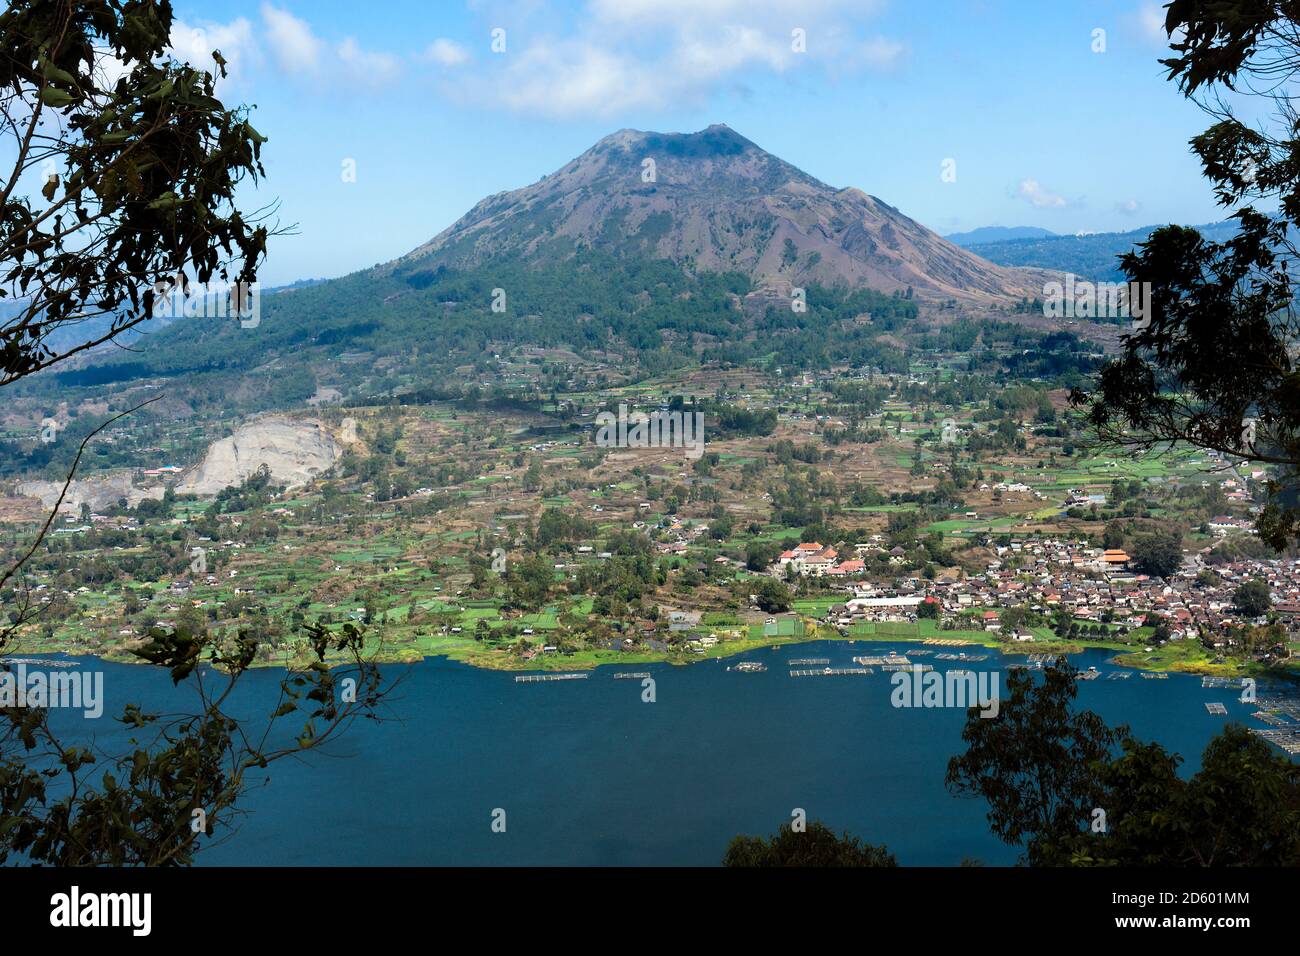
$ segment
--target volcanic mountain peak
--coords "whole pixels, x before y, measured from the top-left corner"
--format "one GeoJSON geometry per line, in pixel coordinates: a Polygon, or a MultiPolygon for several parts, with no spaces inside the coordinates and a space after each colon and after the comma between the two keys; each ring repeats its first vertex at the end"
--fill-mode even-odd
{"type": "Polygon", "coordinates": [[[867,286],[887,293],[912,288],[920,297],[994,301],[1041,293],[1042,277],[1026,271],[999,268],[941,238],[884,202],[856,188],[834,189],[764,150],[725,125],[716,124],[694,133],[661,133],[623,129],[607,136],[563,167],[526,188],[490,195],[445,231],[394,264],[401,271],[421,271],[430,267],[474,268],[501,257],[519,257],[540,267],[590,248],[625,256],[666,258],[698,271],[741,271],[763,286],[784,287],[809,284],[867,286]]]}

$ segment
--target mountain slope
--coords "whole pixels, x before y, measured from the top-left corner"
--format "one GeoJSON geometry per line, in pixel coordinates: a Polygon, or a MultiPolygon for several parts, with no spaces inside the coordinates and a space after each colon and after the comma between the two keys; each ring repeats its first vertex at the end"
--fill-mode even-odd
{"type": "Polygon", "coordinates": [[[698,271],[738,271],[763,287],[782,289],[805,284],[864,286],[891,293],[912,288],[920,297],[992,302],[1041,293],[1042,276],[995,266],[935,234],[886,203],[855,188],[834,189],[763,150],[724,125],[715,125],[693,134],[664,134],[623,130],[605,138],[564,167],[528,187],[487,197],[450,227],[391,266],[399,274],[412,275],[439,267],[470,270],[510,255],[539,266],[563,260],[588,247],[630,256],[668,259],[698,271]]]}
{"type": "Polygon", "coordinates": [[[833,189],[764,151],[724,126],[690,134],[618,132],[532,186],[486,198],[449,228],[402,258],[343,277],[262,296],[260,324],[248,330],[221,317],[189,317],[142,337],[130,352],[115,347],[75,360],[30,383],[26,390],[121,389],[133,383],[169,379],[176,408],[218,406],[243,413],[293,407],[323,393],[368,398],[463,384],[470,368],[486,384],[496,364],[548,349],[559,381],[652,373],[694,362],[809,368],[843,364],[906,372],[908,348],[930,329],[927,302],[938,304],[951,318],[1014,312],[1025,299],[1038,298],[1051,272],[995,266],[924,228],[884,202],[855,189],[833,189]],[[791,308],[790,288],[804,288],[806,310],[791,308]]]}

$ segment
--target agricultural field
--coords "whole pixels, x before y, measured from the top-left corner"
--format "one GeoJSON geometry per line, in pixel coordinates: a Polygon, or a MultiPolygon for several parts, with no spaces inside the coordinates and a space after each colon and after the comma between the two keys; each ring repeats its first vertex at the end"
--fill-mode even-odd
{"type": "MultiPolygon", "coordinates": [[[[927,365],[899,374],[849,370],[791,378],[750,369],[682,373],[564,393],[536,402],[474,400],[320,408],[291,420],[341,437],[342,455],[319,478],[289,484],[269,472],[246,475],[216,496],[176,493],[184,485],[129,472],[132,499],[66,504],[13,595],[27,594],[40,610],[22,630],[21,650],[93,653],[128,660],[153,629],[185,627],[257,640],[259,665],[293,667],[305,660],[305,626],[363,626],[371,653],[392,661],[439,654],[484,667],[566,669],[657,660],[682,662],[736,653],[757,646],[831,637],[908,640],[939,636],[998,646],[1005,637],[963,625],[954,607],[943,619],[836,623],[854,593],[923,593],[930,582],[951,586],[1007,565],[1009,544],[1064,540],[1095,547],[1109,527],[1179,526],[1188,551],[1216,545],[1205,522],[1230,509],[1220,484],[1226,465],[1183,449],[1141,459],[1091,447],[1060,389],[1030,382],[992,393],[978,378],[927,365]],[[623,404],[646,411],[703,407],[708,430],[698,457],[670,447],[603,447],[593,442],[593,411],[623,404]],[[776,559],[800,541],[819,541],[863,562],[852,583],[791,574],[776,559]]],[[[1037,651],[1111,645],[1135,666],[1218,667],[1211,652],[1135,654],[1132,642],[1091,634],[1063,639],[1042,621],[1029,627],[1037,651]]],[[[43,510],[14,483],[0,502],[5,547],[13,552],[36,531],[43,510]]],[[[201,429],[150,422],[144,431],[155,449],[183,450],[201,429]]],[[[521,382],[540,367],[535,358],[518,357],[507,368],[521,382]]],[[[224,420],[211,425],[227,433],[238,424],[224,420]]]]}

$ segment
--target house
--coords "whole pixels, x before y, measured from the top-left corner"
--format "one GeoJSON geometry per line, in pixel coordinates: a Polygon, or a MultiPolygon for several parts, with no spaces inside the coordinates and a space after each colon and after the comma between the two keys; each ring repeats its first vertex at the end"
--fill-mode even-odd
{"type": "Polygon", "coordinates": [[[817,575],[825,574],[835,566],[838,553],[834,548],[815,542],[805,542],[798,545],[793,549],[781,553],[777,563],[780,568],[792,567],[796,572],[817,575]]]}

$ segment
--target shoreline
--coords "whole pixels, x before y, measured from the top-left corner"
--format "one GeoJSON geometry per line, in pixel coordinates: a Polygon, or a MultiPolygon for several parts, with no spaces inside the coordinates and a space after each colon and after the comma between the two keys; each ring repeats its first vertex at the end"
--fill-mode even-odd
{"type": "MultiPolygon", "coordinates": [[[[423,650],[414,647],[380,653],[373,661],[379,664],[410,664],[431,658],[444,657],[475,668],[515,674],[594,670],[600,666],[662,664],[681,666],[733,657],[751,651],[824,641],[845,643],[912,644],[942,647],[981,647],[997,651],[1002,658],[1041,654],[1072,656],[1088,650],[1113,651],[1109,664],[1137,671],[1184,673],[1192,676],[1239,677],[1267,677],[1300,683],[1300,668],[1275,668],[1255,662],[1198,660],[1183,652],[1187,650],[1205,651],[1197,641],[1171,643],[1147,653],[1142,647],[1098,640],[1046,640],[1009,645],[981,632],[937,630],[931,633],[846,635],[814,620],[800,618],[806,631],[802,636],[747,638],[725,641],[699,652],[587,650],[568,655],[547,655],[543,661],[511,658],[480,650],[474,643],[423,650]],[[932,643],[947,640],[962,642],[951,646],[932,643]]],[[[0,661],[23,656],[50,656],[89,657],[119,664],[148,664],[128,654],[61,649],[35,650],[16,647],[0,661]]],[[[255,661],[250,669],[282,668],[287,671],[298,670],[290,660],[255,661]]]]}

